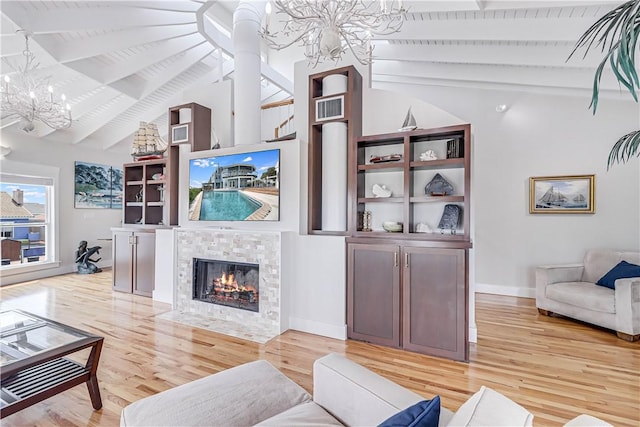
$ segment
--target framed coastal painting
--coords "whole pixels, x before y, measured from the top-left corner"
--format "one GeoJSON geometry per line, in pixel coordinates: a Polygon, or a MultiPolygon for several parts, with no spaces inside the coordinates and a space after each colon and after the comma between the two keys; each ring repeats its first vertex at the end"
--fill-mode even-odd
{"type": "Polygon", "coordinates": [[[530,213],[535,214],[558,214],[556,213],[592,214],[595,212],[594,199],[594,175],[574,175],[570,176],[531,177],[529,181],[530,193],[530,213]]]}
{"type": "Polygon", "coordinates": [[[74,197],[74,208],[122,209],[123,187],[123,170],[111,166],[77,161],[75,162],[74,197]]]}

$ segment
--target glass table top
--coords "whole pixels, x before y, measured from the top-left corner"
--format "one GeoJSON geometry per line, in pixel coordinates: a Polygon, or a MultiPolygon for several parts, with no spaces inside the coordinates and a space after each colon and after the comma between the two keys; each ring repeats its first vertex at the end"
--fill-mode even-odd
{"type": "Polygon", "coordinates": [[[4,367],[16,361],[68,344],[78,341],[89,336],[80,331],[20,310],[10,310],[0,313],[0,367],[4,367]]]}

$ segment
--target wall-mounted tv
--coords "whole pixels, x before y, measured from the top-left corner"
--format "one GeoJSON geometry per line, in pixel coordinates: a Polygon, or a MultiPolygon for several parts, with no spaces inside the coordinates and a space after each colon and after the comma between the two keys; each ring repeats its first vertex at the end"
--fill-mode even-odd
{"type": "Polygon", "coordinates": [[[189,220],[194,221],[279,221],[279,193],[280,149],[258,151],[191,159],[189,167],[189,220]]]}

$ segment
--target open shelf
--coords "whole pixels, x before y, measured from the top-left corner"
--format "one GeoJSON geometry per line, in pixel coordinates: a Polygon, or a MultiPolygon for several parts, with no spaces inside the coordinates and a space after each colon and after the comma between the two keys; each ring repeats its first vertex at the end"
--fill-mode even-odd
{"type": "Polygon", "coordinates": [[[401,239],[468,241],[470,237],[469,231],[470,215],[470,125],[457,125],[448,127],[363,136],[355,139],[353,146],[350,180],[352,199],[351,227],[354,231],[353,236],[401,239]],[[461,210],[461,220],[453,235],[449,228],[442,234],[438,227],[445,208],[449,204],[458,206],[461,210]],[[439,173],[454,189],[450,195],[427,195],[425,186],[439,173]],[[398,233],[388,233],[384,231],[362,231],[363,223],[362,217],[365,212],[371,213],[371,229],[381,230],[383,221],[394,221],[403,223],[403,231],[398,233]],[[393,194],[388,198],[373,197],[372,188],[374,184],[386,186],[393,194]],[[402,154],[402,160],[380,163],[369,163],[372,156],[387,156],[392,154],[402,154]],[[417,232],[418,223],[428,226],[434,232],[430,233],[417,232]],[[419,160],[428,154],[435,156],[435,160],[419,160]]]}

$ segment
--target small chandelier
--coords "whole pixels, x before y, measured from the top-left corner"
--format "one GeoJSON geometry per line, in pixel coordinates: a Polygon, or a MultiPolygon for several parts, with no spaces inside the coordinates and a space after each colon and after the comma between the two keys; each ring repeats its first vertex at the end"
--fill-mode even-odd
{"type": "Polygon", "coordinates": [[[288,15],[289,19],[283,22],[280,30],[272,31],[270,27],[271,3],[266,4],[266,20],[261,34],[271,48],[280,50],[299,42],[306,50],[305,55],[313,67],[327,58],[337,62],[348,49],[362,65],[369,65],[372,61],[372,47],[370,41],[372,36],[388,35],[399,31],[403,23],[406,12],[402,5],[402,0],[381,0],[377,1],[353,0],[274,0],[277,11],[288,15]]]}
{"type": "Polygon", "coordinates": [[[70,106],[66,101],[66,97],[63,93],[58,100],[54,99],[53,88],[49,83],[50,76],[44,77],[37,77],[37,69],[40,63],[35,63],[34,55],[29,49],[29,39],[31,32],[24,30],[18,30],[25,38],[26,47],[23,53],[25,60],[24,66],[13,66],[15,72],[4,75],[0,84],[2,119],[19,119],[21,128],[27,133],[35,129],[33,122],[37,120],[54,129],[70,128],[72,121],[70,106]]]}

